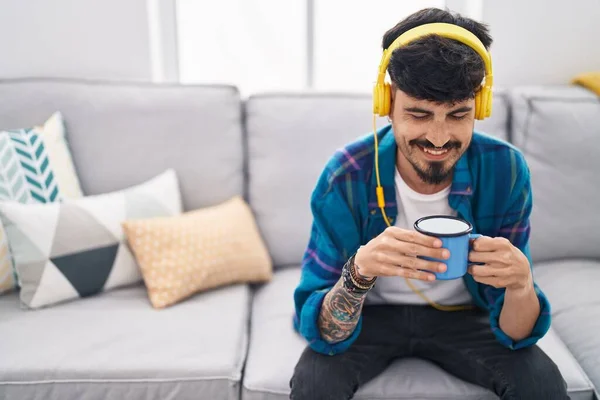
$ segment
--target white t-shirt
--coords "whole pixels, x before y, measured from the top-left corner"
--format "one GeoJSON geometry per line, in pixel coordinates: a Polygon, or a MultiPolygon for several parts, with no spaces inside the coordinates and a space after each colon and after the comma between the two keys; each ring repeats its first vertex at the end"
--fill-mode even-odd
{"type": "MultiPolygon", "coordinates": [[[[448,205],[448,196],[450,192],[450,186],[437,193],[429,195],[420,194],[409,187],[403,180],[396,168],[395,181],[398,212],[395,226],[405,229],[414,230],[414,222],[420,218],[431,215],[451,215],[456,216],[456,212],[448,205]]],[[[428,304],[410,288],[403,277],[378,277],[375,286],[367,295],[366,304],[428,304]]],[[[445,305],[457,305],[472,304],[472,298],[465,285],[463,279],[447,280],[438,280],[429,282],[414,279],[410,282],[428,298],[438,304],[445,305]]]]}

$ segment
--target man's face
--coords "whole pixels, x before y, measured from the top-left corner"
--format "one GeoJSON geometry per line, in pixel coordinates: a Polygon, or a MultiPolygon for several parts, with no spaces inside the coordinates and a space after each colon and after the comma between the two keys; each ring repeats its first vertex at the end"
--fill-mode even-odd
{"type": "Polygon", "coordinates": [[[471,140],[474,126],[474,100],[470,99],[452,104],[448,103],[439,104],[431,101],[414,99],[402,91],[391,89],[394,91],[391,115],[390,115],[397,144],[400,154],[397,156],[406,158],[424,183],[439,184],[449,178],[455,164],[467,148],[471,140]]]}

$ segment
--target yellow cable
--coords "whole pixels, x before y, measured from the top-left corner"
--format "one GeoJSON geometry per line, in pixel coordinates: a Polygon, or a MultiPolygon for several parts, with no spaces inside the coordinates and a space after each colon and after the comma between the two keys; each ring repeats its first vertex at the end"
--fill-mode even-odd
{"type": "MultiPolygon", "coordinates": [[[[392,225],[385,212],[385,201],[383,191],[380,181],[378,151],[378,141],[376,125],[376,116],[374,113],[373,118],[373,127],[375,146],[375,165],[377,185],[377,197],[378,205],[381,210],[384,220],[388,227],[392,225]]],[[[476,307],[470,306],[447,306],[438,304],[430,299],[417,288],[413,284],[410,279],[405,277],[405,281],[411,289],[415,293],[432,307],[441,311],[458,311],[474,309],[476,307]]]]}

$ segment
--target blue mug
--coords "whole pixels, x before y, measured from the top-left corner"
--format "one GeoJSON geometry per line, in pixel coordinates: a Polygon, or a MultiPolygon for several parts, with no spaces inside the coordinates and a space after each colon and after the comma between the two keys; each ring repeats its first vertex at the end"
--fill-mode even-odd
{"type": "Polygon", "coordinates": [[[436,279],[443,280],[457,279],[465,275],[469,264],[468,257],[470,247],[470,241],[482,236],[480,235],[471,233],[473,229],[472,225],[467,221],[456,217],[445,215],[433,215],[418,219],[414,224],[415,230],[423,234],[436,237],[442,240],[442,247],[448,249],[450,253],[450,258],[446,260],[422,256],[418,257],[427,260],[440,262],[446,264],[447,270],[442,273],[434,273],[436,279]]]}

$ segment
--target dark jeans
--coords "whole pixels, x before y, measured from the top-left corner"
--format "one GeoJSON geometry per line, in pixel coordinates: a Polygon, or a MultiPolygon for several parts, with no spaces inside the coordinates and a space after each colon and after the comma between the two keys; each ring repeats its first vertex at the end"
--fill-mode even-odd
{"type": "Polygon", "coordinates": [[[494,392],[502,399],[550,400],[555,399],[568,399],[565,382],[554,362],[540,349],[536,346],[518,350],[511,350],[504,347],[497,341],[491,330],[487,314],[480,310],[453,312],[439,311],[428,306],[386,306],[366,306],[363,311],[363,327],[358,339],[346,352],[331,356],[319,354],[307,347],[300,358],[290,383],[292,390],[290,398],[296,400],[351,399],[358,388],[381,373],[395,359],[401,357],[419,357],[432,361],[450,373],[466,381],[485,387],[494,392]]]}

